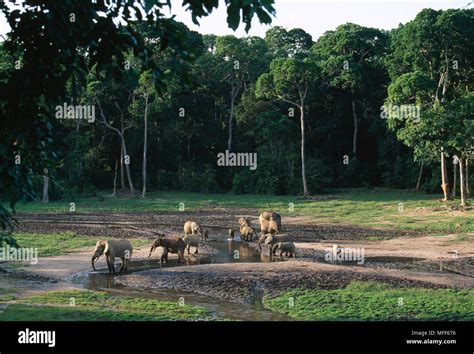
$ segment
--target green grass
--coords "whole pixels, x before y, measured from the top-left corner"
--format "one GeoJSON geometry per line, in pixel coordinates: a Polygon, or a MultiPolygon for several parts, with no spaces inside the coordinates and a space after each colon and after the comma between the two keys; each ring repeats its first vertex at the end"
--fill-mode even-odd
{"type": "Polygon", "coordinates": [[[276,210],[284,216],[291,215],[307,216],[316,222],[340,224],[352,224],[370,227],[393,228],[408,230],[419,230],[429,232],[474,232],[474,211],[458,212],[452,215],[445,212],[416,211],[417,207],[431,208],[443,205],[453,206],[459,204],[459,199],[445,203],[438,202],[440,195],[429,195],[397,190],[375,189],[340,189],[327,191],[330,195],[322,195],[320,199],[305,199],[293,196],[235,195],[227,194],[208,194],[177,192],[159,192],[149,193],[147,198],[130,198],[105,196],[104,200],[100,201],[96,198],[78,198],[74,200],[60,201],[53,201],[47,204],[39,202],[31,202],[17,205],[18,212],[68,212],[70,202],[76,202],[76,212],[134,212],[147,211],[162,212],[166,211],[179,212],[179,203],[184,203],[185,211],[215,207],[220,208],[256,208],[262,210],[276,210]],[[291,202],[294,206],[294,211],[290,213],[289,208],[291,202]],[[403,203],[403,211],[399,211],[398,203],[403,203]],[[456,230],[457,224],[462,224],[461,230],[456,230]]]}
{"type": "MultiPolygon", "coordinates": [[[[94,247],[99,237],[92,237],[78,236],[75,234],[70,232],[54,233],[45,234],[31,233],[15,232],[13,236],[21,247],[28,248],[32,247],[34,248],[38,248],[38,256],[41,257],[53,256],[76,251],[81,248],[86,247],[94,247]]],[[[142,246],[150,242],[146,240],[132,240],[133,246],[142,246]]]]}
{"type": "Polygon", "coordinates": [[[15,299],[15,295],[13,295],[13,293],[11,289],[0,288],[0,303],[2,302],[14,300],[15,299]]]}
{"type": "Polygon", "coordinates": [[[415,321],[420,320],[437,321],[474,320],[474,290],[407,288],[396,288],[386,284],[374,282],[364,282],[354,281],[345,288],[334,290],[291,290],[276,298],[265,299],[264,306],[274,311],[280,312],[299,320],[322,321],[341,321],[359,320],[363,321],[408,320],[415,321]]]}
{"type": "Polygon", "coordinates": [[[71,291],[50,292],[38,295],[30,295],[11,304],[0,314],[0,321],[22,321],[34,319],[38,321],[171,321],[182,320],[186,321],[207,320],[213,319],[211,311],[201,307],[185,305],[181,306],[176,302],[162,301],[119,296],[112,296],[102,292],[84,291],[71,291]],[[70,306],[73,298],[75,306],[70,306]]]}

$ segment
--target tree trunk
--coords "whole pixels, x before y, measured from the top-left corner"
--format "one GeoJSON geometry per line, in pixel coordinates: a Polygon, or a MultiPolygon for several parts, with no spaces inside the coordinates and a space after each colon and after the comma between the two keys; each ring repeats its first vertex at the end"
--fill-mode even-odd
{"type": "MultiPolygon", "coordinates": [[[[131,195],[133,196],[135,192],[135,190],[133,184],[131,175],[130,170],[129,164],[125,163],[125,168],[129,185],[131,195]]],[[[121,137],[123,154],[124,160],[127,155],[128,155],[127,152],[125,140],[123,134],[119,137],[121,137]]]]}
{"type": "Polygon", "coordinates": [[[466,191],[465,184],[465,161],[462,157],[459,159],[460,179],[460,186],[461,202],[461,206],[463,206],[463,208],[466,204],[466,196],[465,189],[466,191]]]}
{"type": "Polygon", "coordinates": [[[449,185],[447,179],[446,157],[444,153],[444,151],[442,148],[441,155],[441,165],[442,183],[441,187],[443,191],[443,195],[444,195],[443,201],[448,201],[450,197],[449,189],[449,185]]]}
{"type": "Polygon", "coordinates": [[[423,162],[420,164],[420,168],[417,180],[415,191],[419,191],[421,184],[422,175],[423,173],[424,164],[423,162]]]}
{"type": "Polygon", "coordinates": [[[451,194],[452,198],[456,197],[456,193],[457,175],[457,168],[456,164],[454,164],[453,173],[453,177],[452,192],[451,194]]]}
{"type": "Polygon", "coordinates": [[[300,108],[300,114],[301,136],[301,163],[302,173],[303,191],[303,195],[305,196],[309,196],[310,194],[307,185],[306,175],[305,168],[305,131],[304,110],[304,105],[302,105],[298,108],[300,108]]]}
{"type": "Polygon", "coordinates": [[[146,194],[146,189],[147,175],[146,170],[147,172],[147,125],[148,103],[148,94],[145,98],[145,102],[144,123],[144,139],[143,156],[142,175],[143,185],[142,194],[142,198],[144,198],[146,194]]]}
{"type": "Polygon", "coordinates": [[[469,158],[466,158],[465,161],[465,181],[466,193],[466,197],[468,197],[470,196],[469,179],[469,158]]]}
{"type": "Polygon", "coordinates": [[[228,124],[228,148],[229,152],[232,151],[233,147],[233,122],[234,108],[237,90],[237,88],[233,86],[232,87],[231,92],[230,113],[228,124]]]}
{"type": "Polygon", "coordinates": [[[357,155],[357,146],[358,134],[359,124],[357,115],[356,110],[355,94],[355,90],[351,88],[352,98],[352,110],[354,126],[353,137],[353,147],[352,151],[355,158],[357,155]]]}
{"type": "MultiPolygon", "coordinates": [[[[121,185],[121,189],[122,191],[125,190],[124,172],[124,161],[123,150],[123,146],[121,146],[120,159],[120,169],[121,185]]],[[[122,142],[121,143],[122,145],[122,142]]]]}
{"type": "Polygon", "coordinates": [[[49,178],[46,171],[44,176],[43,191],[42,202],[44,203],[48,203],[49,201],[49,178]]]}
{"type": "Polygon", "coordinates": [[[113,191],[112,196],[116,196],[117,177],[118,164],[118,160],[116,158],[115,162],[115,166],[113,184],[113,191]]]}

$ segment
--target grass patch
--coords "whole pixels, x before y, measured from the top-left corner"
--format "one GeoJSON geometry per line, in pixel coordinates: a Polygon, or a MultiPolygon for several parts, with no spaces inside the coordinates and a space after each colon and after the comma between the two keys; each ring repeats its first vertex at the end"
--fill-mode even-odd
{"type": "Polygon", "coordinates": [[[457,243],[469,241],[474,241],[472,237],[468,235],[464,234],[459,234],[453,239],[446,242],[453,243],[457,243]]]}
{"type": "Polygon", "coordinates": [[[11,290],[9,289],[0,288],[0,302],[10,301],[15,299],[16,298],[13,294],[11,290]]]}
{"type": "MultiPolygon", "coordinates": [[[[369,227],[392,228],[408,230],[418,230],[430,232],[474,232],[474,210],[451,214],[444,212],[421,211],[416,208],[428,208],[438,207],[442,205],[455,206],[459,205],[459,199],[441,203],[438,200],[440,196],[415,193],[408,191],[380,189],[344,189],[328,190],[329,195],[322,195],[321,198],[309,199],[293,196],[240,195],[224,194],[208,194],[166,191],[149,193],[146,198],[133,198],[105,196],[104,200],[100,201],[96,198],[76,198],[76,212],[138,212],[142,211],[175,212],[179,211],[179,203],[183,202],[186,210],[217,208],[255,208],[261,210],[275,210],[285,216],[295,215],[308,216],[313,220],[319,222],[360,225],[369,227]],[[289,203],[293,203],[295,211],[289,212],[289,203]],[[403,208],[399,212],[399,203],[403,203],[403,208]]],[[[19,212],[68,212],[71,200],[66,201],[53,201],[47,204],[39,202],[18,203],[17,208],[19,212]]]]}
{"type": "Polygon", "coordinates": [[[33,318],[38,321],[171,321],[182,320],[186,321],[207,320],[213,319],[211,311],[201,307],[187,305],[181,306],[176,302],[163,301],[119,296],[112,296],[103,292],[77,290],[73,291],[50,292],[38,295],[30,295],[11,304],[0,314],[0,321],[25,321],[33,318]],[[70,306],[73,300],[76,306],[70,306]]]}
{"type": "Polygon", "coordinates": [[[384,283],[355,281],[351,283],[344,289],[330,290],[291,290],[278,297],[264,300],[264,306],[272,310],[283,313],[295,319],[315,321],[381,321],[405,320],[414,321],[422,320],[431,321],[450,321],[463,320],[470,321],[474,320],[474,290],[406,288],[396,288],[384,283]]]}
{"type": "MultiPolygon", "coordinates": [[[[38,248],[38,256],[43,257],[59,255],[76,251],[81,248],[88,247],[94,247],[99,237],[93,237],[79,236],[72,232],[52,233],[47,234],[15,232],[13,236],[21,247],[28,248],[32,247],[34,248],[38,248]]],[[[134,239],[136,240],[131,240],[133,246],[137,247],[145,245],[149,243],[149,240],[134,239]]]]}

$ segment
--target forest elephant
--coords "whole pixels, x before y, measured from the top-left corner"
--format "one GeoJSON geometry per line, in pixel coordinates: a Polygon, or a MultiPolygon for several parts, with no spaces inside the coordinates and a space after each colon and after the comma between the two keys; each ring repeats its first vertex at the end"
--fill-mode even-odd
{"type": "Polygon", "coordinates": [[[239,225],[240,227],[247,226],[251,226],[251,223],[250,218],[247,217],[247,218],[240,217],[239,220],[239,225]]]}
{"type": "Polygon", "coordinates": [[[186,246],[184,241],[181,237],[159,237],[152,243],[149,254],[148,259],[155,250],[155,249],[159,247],[163,247],[164,249],[159,262],[168,262],[168,252],[174,253],[178,255],[178,261],[184,264],[184,253],[186,246]]]}
{"type": "Polygon", "coordinates": [[[260,221],[260,225],[261,233],[262,235],[269,234],[275,234],[279,232],[279,229],[276,221],[272,219],[271,217],[269,221],[268,221],[264,219],[260,221]]]}
{"type": "Polygon", "coordinates": [[[249,218],[245,218],[241,217],[240,219],[239,217],[239,227],[240,231],[241,239],[245,241],[252,241],[253,237],[257,237],[257,235],[255,231],[251,226],[251,222],[249,218]]]}
{"type": "Polygon", "coordinates": [[[256,239],[257,237],[257,235],[255,231],[252,227],[245,225],[240,227],[240,231],[241,239],[245,241],[252,241],[254,236],[256,239]]]}
{"type": "Polygon", "coordinates": [[[270,256],[272,256],[272,249],[274,244],[281,242],[293,242],[293,238],[291,235],[285,234],[279,235],[265,234],[260,236],[258,244],[259,246],[260,252],[261,250],[261,244],[263,243],[268,246],[270,256]]]}
{"type": "Polygon", "coordinates": [[[94,249],[91,262],[92,264],[92,268],[96,271],[95,263],[101,255],[105,255],[109,273],[115,274],[115,267],[114,265],[116,257],[121,258],[122,262],[119,272],[127,271],[130,261],[132,255],[133,249],[132,245],[130,241],[125,239],[112,239],[114,240],[102,241],[98,241],[94,249]]]}
{"type": "Polygon", "coordinates": [[[183,228],[184,228],[184,235],[190,235],[190,234],[194,235],[198,234],[201,236],[201,240],[207,240],[208,236],[208,231],[203,232],[201,225],[193,221],[186,221],[183,228]]]}
{"type": "Polygon", "coordinates": [[[260,214],[259,219],[260,224],[262,224],[262,221],[269,221],[272,219],[276,222],[278,229],[281,233],[282,230],[281,215],[275,212],[271,211],[265,211],[260,214]]]}
{"type": "Polygon", "coordinates": [[[188,250],[188,254],[190,254],[190,250],[191,246],[196,248],[194,254],[197,254],[198,252],[199,240],[200,240],[199,235],[195,235],[189,234],[190,235],[185,235],[183,238],[184,243],[185,241],[187,252],[188,250]]]}
{"type": "Polygon", "coordinates": [[[296,248],[293,242],[276,242],[272,247],[271,254],[274,255],[278,250],[280,253],[280,258],[284,252],[285,256],[289,256],[295,258],[296,258],[296,248]]]}

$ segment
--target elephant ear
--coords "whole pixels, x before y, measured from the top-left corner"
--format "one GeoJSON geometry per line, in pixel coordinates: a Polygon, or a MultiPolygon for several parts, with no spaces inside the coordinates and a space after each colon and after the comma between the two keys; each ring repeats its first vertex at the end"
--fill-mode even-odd
{"type": "Polygon", "coordinates": [[[105,243],[105,248],[103,253],[106,254],[109,252],[109,242],[107,241],[103,243],[105,243]]]}

